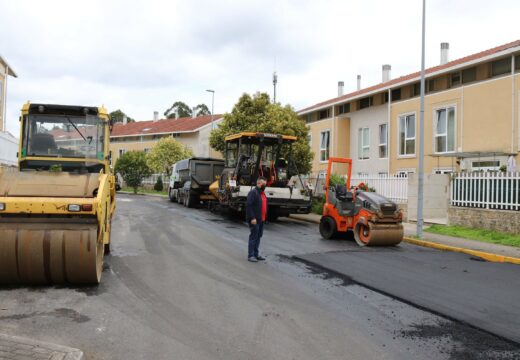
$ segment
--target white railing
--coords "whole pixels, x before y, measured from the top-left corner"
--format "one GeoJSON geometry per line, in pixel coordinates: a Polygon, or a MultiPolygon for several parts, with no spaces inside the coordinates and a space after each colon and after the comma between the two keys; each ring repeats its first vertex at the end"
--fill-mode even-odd
{"type": "MultiPolygon", "coordinates": [[[[356,175],[351,177],[351,185],[356,187],[359,183],[363,183],[369,187],[374,189],[377,193],[399,203],[406,203],[408,200],[408,177],[401,175],[392,175],[377,174],[373,175],[356,175]]],[[[325,183],[325,174],[315,174],[305,179],[315,187],[315,194],[319,196],[323,195],[325,183]]]]}
{"type": "Polygon", "coordinates": [[[169,183],[169,178],[167,174],[152,174],[151,176],[144,179],[143,178],[142,184],[145,185],[155,185],[157,181],[158,177],[162,177],[164,189],[165,187],[166,189],[169,183]]]}
{"type": "Polygon", "coordinates": [[[508,210],[520,210],[520,172],[511,173],[499,172],[476,172],[474,173],[462,173],[452,175],[451,186],[451,198],[450,203],[452,206],[508,210]]]}

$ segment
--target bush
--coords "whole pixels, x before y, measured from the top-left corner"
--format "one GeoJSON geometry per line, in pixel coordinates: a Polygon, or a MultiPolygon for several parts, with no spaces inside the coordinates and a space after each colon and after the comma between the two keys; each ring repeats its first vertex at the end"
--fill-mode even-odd
{"type": "Polygon", "coordinates": [[[141,184],[143,179],[151,175],[151,171],[146,162],[146,157],[144,152],[134,151],[129,151],[120,156],[116,163],[114,170],[117,173],[121,174],[125,182],[128,186],[133,188],[135,194],[137,190],[141,184]]]}
{"type": "Polygon", "coordinates": [[[162,176],[158,176],[157,180],[154,186],[154,190],[159,192],[162,191],[163,191],[163,185],[162,176]]]}
{"type": "Polygon", "coordinates": [[[323,207],[325,203],[325,198],[323,197],[316,197],[312,199],[311,212],[315,214],[322,215],[323,213],[323,207]]]}

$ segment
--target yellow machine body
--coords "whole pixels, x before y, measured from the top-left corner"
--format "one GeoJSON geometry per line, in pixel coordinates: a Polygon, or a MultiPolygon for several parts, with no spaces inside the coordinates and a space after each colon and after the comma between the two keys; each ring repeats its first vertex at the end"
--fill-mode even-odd
{"type": "Polygon", "coordinates": [[[103,266],[103,256],[110,248],[111,220],[115,210],[115,179],[110,169],[109,143],[111,123],[107,112],[104,108],[26,103],[23,108],[20,120],[20,142],[18,156],[18,169],[0,169],[0,284],[89,283],[99,283],[103,266]],[[90,151],[96,154],[90,156],[90,151]]]}

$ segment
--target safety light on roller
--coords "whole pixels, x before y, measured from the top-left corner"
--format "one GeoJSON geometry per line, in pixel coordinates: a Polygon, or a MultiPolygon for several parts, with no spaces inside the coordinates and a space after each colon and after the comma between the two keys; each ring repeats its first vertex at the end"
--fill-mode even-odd
{"type": "Polygon", "coordinates": [[[69,204],[68,207],[68,211],[71,212],[77,212],[81,211],[81,206],[77,204],[69,204]]]}
{"type": "Polygon", "coordinates": [[[0,203],[0,211],[5,211],[6,206],[5,203],[0,203]]]}

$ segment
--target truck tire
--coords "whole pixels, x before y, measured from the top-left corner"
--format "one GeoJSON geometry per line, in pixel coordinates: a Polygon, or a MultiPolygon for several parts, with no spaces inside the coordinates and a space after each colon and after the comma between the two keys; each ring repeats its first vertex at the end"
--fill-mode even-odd
{"type": "Polygon", "coordinates": [[[177,192],[177,194],[176,199],[178,204],[182,204],[182,202],[183,204],[182,199],[180,195],[180,192],[177,192]]]}
{"type": "Polygon", "coordinates": [[[267,215],[267,219],[269,222],[273,222],[277,221],[279,216],[280,216],[279,213],[278,209],[274,208],[270,209],[268,209],[267,215]]]}
{"type": "Polygon", "coordinates": [[[336,222],[335,221],[332,217],[328,216],[323,216],[320,221],[319,228],[320,233],[323,238],[328,240],[333,238],[336,236],[337,230],[336,222]]]}
{"type": "Polygon", "coordinates": [[[176,199],[174,198],[172,193],[172,189],[170,188],[168,193],[169,197],[169,199],[171,202],[175,202],[176,199]]]}
{"type": "Polygon", "coordinates": [[[192,208],[196,207],[197,204],[198,206],[197,200],[198,196],[196,195],[192,195],[190,194],[186,196],[186,205],[188,208],[192,208]]]}

